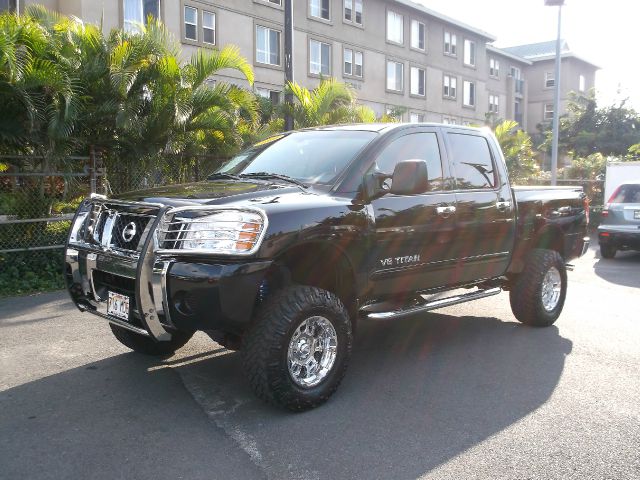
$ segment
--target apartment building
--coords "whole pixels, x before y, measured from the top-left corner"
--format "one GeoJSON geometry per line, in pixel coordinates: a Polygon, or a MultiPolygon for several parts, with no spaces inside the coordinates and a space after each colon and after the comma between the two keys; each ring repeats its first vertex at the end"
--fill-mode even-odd
{"type": "MultiPolygon", "coordinates": [[[[527,124],[534,127],[540,124],[548,124],[552,122],[554,113],[555,69],[556,41],[550,41],[506,48],[503,50],[521,58],[527,59],[530,63],[526,68],[524,73],[528,82],[528,97],[527,124]]],[[[585,94],[595,87],[595,75],[598,67],[592,63],[580,57],[571,51],[567,42],[563,40],[561,46],[560,97],[560,114],[566,112],[570,92],[585,94]]]]}
{"type": "MultiPolygon", "coordinates": [[[[310,89],[316,86],[322,77],[335,77],[350,84],[356,90],[360,102],[369,106],[379,115],[392,111],[402,111],[402,120],[413,122],[429,121],[462,124],[482,124],[488,117],[514,119],[527,131],[536,131],[536,125],[549,117],[547,62],[544,45],[530,51],[523,46],[500,50],[491,44],[497,39],[490,34],[408,0],[294,0],[294,80],[310,89]]],[[[23,8],[28,3],[38,3],[64,14],[74,15],[88,22],[102,22],[105,30],[118,27],[134,30],[149,15],[160,18],[182,44],[184,55],[189,56],[200,48],[214,48],[229,44],[237,45],[254,67],[256,92],[280,102],[284,80],[284,0],[0,0],[0,6],[23,8]]],[[[592,88],[596,67],[572,54],[567,50],[563,55],[562,89],[565,104],[570,89],[592,88]]],[[[232,72],[221,72],[220,79],[243,85],[243,80],[232,72]]]]}

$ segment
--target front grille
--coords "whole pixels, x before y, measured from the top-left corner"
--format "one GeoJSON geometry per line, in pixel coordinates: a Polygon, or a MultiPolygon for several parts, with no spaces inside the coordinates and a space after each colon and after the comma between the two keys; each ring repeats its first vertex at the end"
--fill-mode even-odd
{"type": "Polygon", "coordinates": [[[145,209],[139,212],[131,211],[122,205],[112,206],[108,204],[95,204],[88,219],[86,234],[92,243],[99,244],[107,248],[131,252],[138,251],[145,239],[147,229],[154,218],[156,212],[145,209]]]}
{"type": "Polygon", "coordinates": [[[113,226],[111,237],[110,246],[121,249],[135,251],[139,245],[142,235],[151,219],[151,217],[145,216],[126,214],[117,214],[113,226]]]}

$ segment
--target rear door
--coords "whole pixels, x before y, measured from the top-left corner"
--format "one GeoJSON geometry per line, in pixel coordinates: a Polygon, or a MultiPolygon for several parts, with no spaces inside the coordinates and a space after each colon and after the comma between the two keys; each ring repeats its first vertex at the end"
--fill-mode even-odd
{"type": "Polygon", "coordinates": [[[370,279],[375,294],[383,296],[400,296],[404,293],[447,284],[456,260],[450,247],[455,235],[455,195],[450,188],[448,164],[442,158],[444,151],[441,134],[437,128],[413,128],[389,142],[382,148],[370,170],[392,174],[396,164],[404,160],[426,160],[430,187],[426,193],[411,195],[397,195],[389,193],[371,202],[375,221],[374,246],[370,279]]]}
{"type": "Polygon", "coordinates": [[[497,151],[494,142],[481,133],[470,130],[447,130],[446,139],[456,186],[456,228],[455,255],[458,260],[455,283],[473,282],[477,280],[501,276],[507,269],[514,246],[515,232],[515,207],[502,158],[497,151]]]}

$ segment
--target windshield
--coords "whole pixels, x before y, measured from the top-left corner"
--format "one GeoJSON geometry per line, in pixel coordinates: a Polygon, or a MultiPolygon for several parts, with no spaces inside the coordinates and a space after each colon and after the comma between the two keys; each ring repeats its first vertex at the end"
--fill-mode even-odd
{"type": "Polygon", "coordinates": [[[278,137],[271,142],[265,141],[253,146],[234,157],[216,173],[243,175],[262,173],[282,175],[310,184],[333,184],[358,153],[376,136],[376,132],[362,131],[340,131],[323,130],[319,131],[310,131],[294,132],[283,137],[278,137]]]}

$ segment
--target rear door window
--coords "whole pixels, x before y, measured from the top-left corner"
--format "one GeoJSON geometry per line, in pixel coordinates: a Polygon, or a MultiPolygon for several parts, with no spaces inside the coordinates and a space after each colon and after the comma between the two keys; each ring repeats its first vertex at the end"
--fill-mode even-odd
{"type": "Polygon", "coordinates": [[[449,133],[448,136],[451,147],[452,162],[454,167],[457,186],[458,189],[492,189],[496,187],[497,183],[497,176],[495,166],[487,140],[481,136],[467,134],[449,133]]]}

